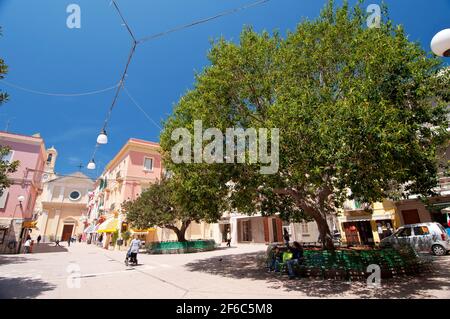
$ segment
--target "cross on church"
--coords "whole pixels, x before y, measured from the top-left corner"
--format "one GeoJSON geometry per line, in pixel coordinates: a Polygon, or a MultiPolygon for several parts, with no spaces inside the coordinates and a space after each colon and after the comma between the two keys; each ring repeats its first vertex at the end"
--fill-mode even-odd
{"type": "Polygon", "coordinates": [[[80,171],[81,170],[85,167],[84,166],[81,162],[77,167],[78,167],[80,171]]]}

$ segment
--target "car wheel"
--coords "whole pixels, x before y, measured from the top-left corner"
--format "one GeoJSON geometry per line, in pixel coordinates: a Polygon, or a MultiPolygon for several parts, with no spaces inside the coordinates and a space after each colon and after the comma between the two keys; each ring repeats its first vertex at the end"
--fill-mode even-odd
{"type": "Polygon", "coordinates": [[[442,256],[446,254],[447,253],[444,247],[440,245],[433,245],[432,247],[432,251],[434,255],[438,256],[442,256]]]}

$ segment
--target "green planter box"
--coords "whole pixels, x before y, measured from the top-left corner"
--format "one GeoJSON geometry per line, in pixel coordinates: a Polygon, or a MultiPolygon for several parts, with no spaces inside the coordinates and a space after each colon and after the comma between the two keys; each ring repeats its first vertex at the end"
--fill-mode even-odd
{"type": "Polygon", "coordinates": [[[216,248],[216,244],[214,240],[194,240],[196,241],[178,242],[173,241],[165,242],[155,242],[149,243],[146,247],[148,253],[153,254],[179,254],[200,252],[213,250],[216,248]]]}

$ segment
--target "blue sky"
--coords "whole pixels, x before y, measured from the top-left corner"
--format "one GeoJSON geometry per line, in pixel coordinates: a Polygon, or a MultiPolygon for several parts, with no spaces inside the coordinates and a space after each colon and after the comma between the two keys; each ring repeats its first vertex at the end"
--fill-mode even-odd
{"type": "MultiPolygon", "coordinates": [[[[9,66],[7,81],[32,90],[59,93],[76,93],[97,90],[112,86],[118,82],[130,48],[130,38],[109,0],[0,0],[0,25],[3,29],[3,36],[0,40],[0,55],[9,66]],[[69,29],[66,25],[66,8],[71,2],[81,6],[81,29],[69,29]]],[[[326,0],[272,0],[265,4],[139,45],[129,70],[126,82],[127,89],[153,121],[149,120],[131,101],[123,91],[112,114],[108,132],[110,143],[98,149],[96,160],[100,171],[130,137],[158,141],[160,129],[154,122],[159,123],[170,114],[174,104],[193,84],[195,71],[201,71],[207,64],[206,54],[210,46],[210,40],[222,36],[230,40],[237,40],[244,25],[251,25],[258,31],[293,30],[300,19],[317,17],[326,0]]],[[[102,126],[115,91],[108,91],[100,94],[80,97],[58,97],[37,95],[6,86],[0,82],[0,89],[9,93],[11,97],[9,102],[0,107],[0,130],[4,130],[9,120],[9,131],[24,134],[41,133],[48,147],[54,145],[58,151],[57,171],[64,174],[78,170],[79,163],[86,165],[94,149],[96,137],[102,126]]],[[[252,2],[251,0],[116,0],[138,38],[158,32],[252,2]]],[[[403,24],[411,40],[418,41],[429,51],[429,42],[435,33],[445,28],[450,28],[450,0],[386,0],[394,23],[403,24]]],[[[370,0],[366,4],[382,2],[370,0]]],[[[84,171],[92,176],[93,172],[84,171]]]]}

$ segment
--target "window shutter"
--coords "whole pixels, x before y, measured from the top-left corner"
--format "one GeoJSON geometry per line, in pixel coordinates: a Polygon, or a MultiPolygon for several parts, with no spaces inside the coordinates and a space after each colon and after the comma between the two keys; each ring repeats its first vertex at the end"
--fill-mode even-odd
{"type": "Polygon", "coordinates": [[[5,207],[6,203],[7,196],[8,198],[9,189],[4,189],[3,192],[2,196],[0,198],[0,209],[6,208],[5,207]]]}

